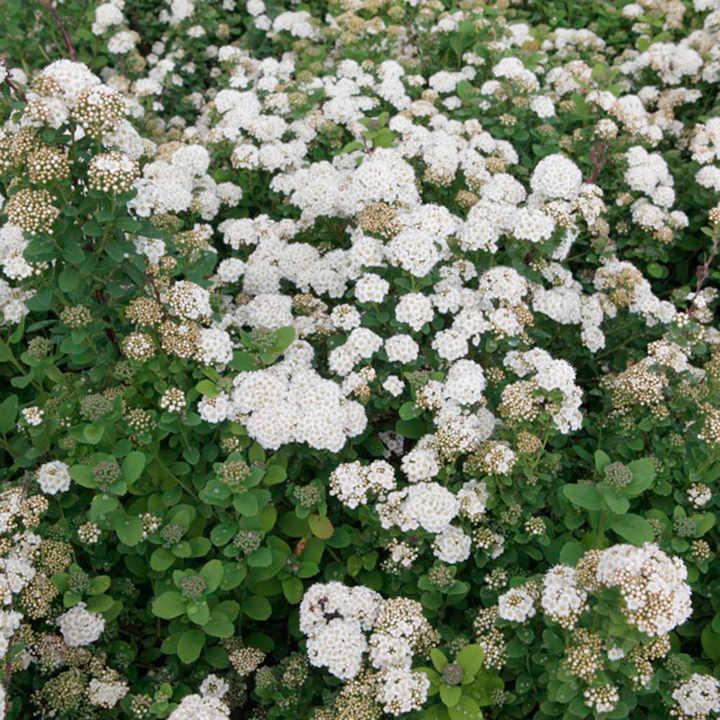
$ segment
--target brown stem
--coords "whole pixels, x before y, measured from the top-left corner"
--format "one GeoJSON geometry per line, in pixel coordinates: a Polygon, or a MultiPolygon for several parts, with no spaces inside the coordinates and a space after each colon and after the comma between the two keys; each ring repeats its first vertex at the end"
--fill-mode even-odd
{"type": "MultiPolygon", "coordinates": [[[[112,328],[106,326],[105,331],[106,336],[119,352],[121,351],[117,336],[112,328]]],[[[102,289],[97,289],[94,294],[96,301],[101,304],[106,304],[106,300],[102,289]]],[[[104,320],[110,324],[110,319],[108,315],[104,315],[104,320]]]]}
{"type": "Polygon", "coordinates": [[[720,234],[714,238],[709,256],[703,264],[697,266],[696,273],[697,278],[695,291],[690,299],[690,305],[688,313],[691,317],[695,309],[693,306],[695,300],[699,294],[705,282],[709,276],[709,268],[717,254],[720,243],[720,234]]]}
{"type": "Polygon", "coordinates": [[[51,15],[56,25],[60,31],[63,37],[68,54],[71,60],[75,62],[77,61],[77,56],[73,45],[69,35],[61,20],[59,13],[51,0],[37,0],[42,6],[46,8],[51,15]]]}
{"type": "Polygon", "coordinates": [[[5,83],[21,100],[25,100],[25,94],[10,78],[9,73],[5,79],[5,83]]]}
{"type": "Polygon", "coordinates": [[[9,699],[9,689],[12,671],[12,664],[8,661],[6,661],[5,670],[4,687],[5,685],[6,694],[4,707],[3,716],[2,720],[6,718],[8,713],[10,704],[9,699]]]}
{"type": "MultiPolygon", "coordinates": [[[[156,300],[158,304],[162,306],[162,302],[160,293],[156,284],[154,278],[151,273],[147,272],[145,276],[147,281],[150,285],[153,291],[156,300]]],[[[167,314],[163,308],[163,318],[167,318],[167,314]]]]}
{"type": "Polygon", "coordinates": [[[607,160],[606,156],[607,144],[596,140],[595,142],[589,156],[593,164],[592,170],[589,176],[583,181],[586,183],[591,184],[595,182],[605,165],[607,160]]]}

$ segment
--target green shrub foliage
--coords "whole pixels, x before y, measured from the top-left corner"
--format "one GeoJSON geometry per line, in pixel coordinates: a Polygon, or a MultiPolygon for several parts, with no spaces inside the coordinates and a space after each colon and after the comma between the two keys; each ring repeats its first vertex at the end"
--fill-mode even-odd
{"type": "Polygon", "coordinates": [[[620,718],[707,720],[720,716],[720,566],[717,562],[720,461],[720,337],[716,316],[720,230],[720,3],[716,0],[646,0],[610,3],[411,0],[247,0],[0,0],[0,436],[0,720],[88,720],[492,720],[620,718]]]}

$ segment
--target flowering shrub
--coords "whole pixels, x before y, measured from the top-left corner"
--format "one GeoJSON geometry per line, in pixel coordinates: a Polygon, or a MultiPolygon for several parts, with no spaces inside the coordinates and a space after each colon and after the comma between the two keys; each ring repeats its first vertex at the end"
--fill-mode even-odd
{"type": "Polygon", "coordinates": [[[644,717],[703,720],[720,717],[720,567],[717,562],[720,461],[720,331],[715,327],[720,231],[720,4],[715,0],[594,4],[365,0],[295,3],[194,0],[0,1],[7,31],[0,40],[0,598],[0,718],[226,720],[498,720],[644,717]]]}

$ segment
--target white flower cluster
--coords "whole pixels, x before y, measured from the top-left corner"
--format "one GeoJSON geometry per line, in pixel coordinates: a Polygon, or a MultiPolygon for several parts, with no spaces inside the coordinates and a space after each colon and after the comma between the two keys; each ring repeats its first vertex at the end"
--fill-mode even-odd
{"type": "Polygon", "coordinates": [[[12,287],[4,280],[0,277],[0,314],[2,318],[2,324],[15,325],[21,322],[22,319],[30,312],[25,302],[35,295],[35,291],[12,287]]]}
{"type": "Polygon", "coordinates": [[[677,314],[674,305],[668,301],[660,300],[652,291],[650,284],[632,263],[614,258],[610,258],[596,271],[593,281],[595,288],[600,291],[599,299],[609,317],[614,318],[619,308],[625,308],[630,312],[642,315],[648,326],[653,326],[659,323],[670,323],[677,314]]]}
{"type": "Polygon", "coordinates": [[[355,508],[368,502],[368,493],[370,492],[381,495],[394,489],[396,485],[394,468],[385,460],[376,460],[365,467],[358,461],[338,465],[329,477],[330,494],[335,496],[348,508],[355,508]]]}
{"type": "Polygon", "coordinates": [[[459,527],[450,524],[461,513],[461,507],[473,506],[477,516],[478,504],[483,505],[482,489],[476,503],[467,497],[476,493],[475,481],[467,481],[457,496],[437,482],[419,482],[397,491],[390,492],[385,501],[377,503],[376,508],[382,527],[388,529],[397,525],[404,533],[419,528],[435,535],[433,549],[436,557],[448,563],[457,563],[465,560],[469,557],[471,549],[471,538],[459,527]]]}
{"type": "Polygon", "coordinates": [[[666,225],[676,228],[688,226],[688,218],[681,212],[669,212],[675,201],[674,182],[664,159],[659,153],[648,153],[642,146],[633,146],[626,153],[628,167],[624,178],[631,189],[646,196],[635,201],[631,207],[632,219],[642,228],[653,230],[661,230],[666,225]]]}
{"type": "Polygon", "coordinates": [[[56,619],[65,644],[71,647],[76,647],[88,645],[99,639],[105,627],[105,621],[102,615],[87,611],[85,603],[81,601],[56,619]]]}
{"type": "Polygon", "coordinates": [[[554,359],[545,351],[538,348],[526,352],[510,351],[503,360],[503,364],[522,378],[529,376],[529,380],[538,391],[545,394],[547,407],[558,430],[566,434],[581,427],[582,421],[580,407],[582,400],[582,391],[575,383],[575,370],[567,361],[554,359]],[[551,397],[552,391],[558,391],[561,397],[560,402],[554,402],[551,397]]]}
{"type": "Polygon", "coordinates": [[[326,584],[316,583],[306,591],[300,606],[300,629],[307,637],[307,652],[310,663],[318,667],[327,667],[330,673],[344,680],[355,678],[365,666],[364,656],[368,654],[369,663],[377,672],[377,700],[386,712],[395,716],[421,708],[426,698],[430,683],[426,675],[411,669],[413,656],[434,643],[436,634],[423,615],[421,606],[418,602],[401,598],[386,600],[377,593],[363,586],[351,588],[339,582],[334,581],[326,584]]]}
{"type": "Polygon", "coordinates": [[[514,622],[522,623],[535,615],[536,613],[533,596],[521,587],[519,588],[514,588],[502,594],[498,599],[498,614],[501,619],[514,622]]]}
{"type": "Polygon", "coordinates": [[[333,381],[322,378],[311,366],[313,350],[305,341],[297,341],[286,351],[284,360],[266,369],[239,373],[234,378],[232,396],[224,394],[202,400],[198,408],[202,417],[210,422],[221,422],[229,417],[244,423],[250,436],[266,448],[275,449],[292,442],[306,443],[315,449],[325,449],[337,452],[344,446],[347,438],[358,435],[365,429],[367,421],[362,405],[345,397],[340,386],[333,381]]]}
{"type": "Polygon", "coordinates": [[[9,606],[13,601],[13,596],[21,592],[31,581],[35,577],[36,571],[33,565],[35,551],[42,541],[38,535],[27,531],[13,535],[11,548],[0,560],[0,596],[4,604],[9,606]]]}
{"type": "Polygon", "coordinates": [[[169,716],[167,720],[229,720],[230,714],[230,710],[226,704],[216,697],[197,694],[191,694],[185,696],[169,716]]]}
{"type": "Polygon", "coordinates": [[[93,34],[98,35],[104,34],[110,27],[123,24],[125,20],[124,15],[120,7],[116,3],[108,2],[97,6],[95,10],[94,21],[91,27],[93,34]]]}
{"type": "Polygon", "coordinates": [[[129,688],[126,682],[122,680],[107,681],[93,678],[88,685],[87,694],[89,702],[93,705],[108,709],[113,708],[119,701],[123,699],[128,692],[129,688]]]}
{"type": "Polygon", "coordinates": [[[64,492],[68,491],[71,485],[71,480],[68,465],[61,461],[51,461],[40,466],[37,471],[36,479],[42,491],[47,494],[54,495],[60,492],[64,492]]]}
{"type": "Polygon", "coordinates": [[[690,145],[693,160],[702,164],[702,166],[696,175],[696,181],[702,186],[720,193],[720,154],[720,117],[711,117],[703,124],[696,125],[690,145]]]}
{"type": "Polygon", "coordinates": [[[694,673],[686,680],[678,685],[671,695],[676,702],[680,713],[676,711],[672,714],[683,719],[688,718],[695,720],[706,720],[720,712],[720,681],[711,675],[694,673]]]}
{"type": "Polygon", "coordinates": [[[25,259],[23,254],[29,243],[24,237],[23,230],[19,227],[8,222],[0,228],[0,264],[2,270],[9,279],[18,280],[30,277],[42,268],[35,267],[25,259]]]}
{"type": "MultiPolygon", "coordinates": [[[[124,151],[128,142],[132,145],[140,144],[145,149],[138,134],[124,118],[126,110],[125,102],[116,90],[105,84],[82,63],[58,59],[44,68],[37,76],[37,87],[26,93],[27,102],[19,123],[8,123],[0,132],[0,138],[7,139],[24,129],[45,127],[58,128],[71,120],[78,123],[77,138],[81,138],[98,121],[102,131],[102,144],[106,150],[124,151]]],[[[46,269],[46,263],[29,263],[22,257],[28,242],[22,237],[22,231],[11,221],[0,227],[0,266],[8,278],[20,281],[46,269]]],[[[25,302],[35,294],[34,290],[14,288],[0,278],[0,316],[5,324],[18,324],[28,312],[25,302]]],[[[47,173],[61,172],[66,160],[64,156],[51,156],[39,154],[35,160],[36,172],[47,173]]],[[[47,205],[40,210],[50,224],[56,215],[56,208],[47,205]]],[[[15,68],[11,74],[17,75],[15,68]]]]}
{"type": "Polygon", "coordinates": [[[0,610],[0,659],[5,657],[10,646],[10,640],[19,627],[23,618],[22,614],[18,612],[10,610],[0,610]]]}
{"type": "Polygon", "coordinates": [[[208,173],[210,159],[207,149],[200,144],[178,146],[172,153],[158,153],[158,157],[143,167],[143,176],[135,181],[136,196],[128,203],[128,207],[140,217],[148,217],[153,214],[178,213],[192,209],[198,213],[203,220],[211,220],[216,216],[222,204],[234,204],[242,197],[240,192],[227,192],[233,189],[219,186],[208,173]]]}
{"type": "Polygon", "coordinates": [[[542,609],[549,618],[565,627],[572,627],[574,623],[587,605],[587,592],[578,586],[575,569],[564,565],[556,565],[544,575],[540,602],[542,609]]]}
{"type": "Polygon", "coordinates": [[[640,547],[624,544],[615,545],[603,551],[597,567],[596,580],[606,587],[618,587],[624,602],[624,611],[629,623],[642,632],[652,637],[664,635],[685,622],[692,614],[691,589],[687,582],[687,570],[681,558],[667,556],[655,543],[647,543],[640,547]]]}

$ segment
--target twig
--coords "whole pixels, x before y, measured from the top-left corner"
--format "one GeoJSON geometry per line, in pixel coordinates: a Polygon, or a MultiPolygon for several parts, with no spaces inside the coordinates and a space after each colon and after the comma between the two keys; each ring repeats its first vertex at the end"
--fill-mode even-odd
{"type": "Polygon", "coordinates": [[[7,716],[9,709],[10,704],[8,695],[12,672],[12,663],[6,660],[5,671],[5,676],[3,684],[6,690],[6,694],[4,708],[2,716],[4,720],[7,716]]]}
{"type": "Polygon", "coordinates": [[[4,70],[4,78],[3,82],[9,87],[12,92],[18,96],[21,100],[25,100],[25,95],[23,91],[14,84],[10,76],[10,69],[7,62],[5,58],[0,57],[0,70],[4,70]]]}
{"type": "Polygon", "coordinates": [[[709,276],[709,268],[717,254],[720,243],[720,234],[715,237],[708,257],[702,265],[698,265],[696,271],[697,278],[695,291],[690,298],[690,306],[688,312],[691,317],[695,309],[693,305],[695,300],[699,294],[705,282],[709,276]]]}
{"type": "MultiPolygon", "coordinates": [[[[114,331],[111,327],[105,327],[105,333],[107,337],[115,346],[118,351],[122,352],[116,335],[114,331]]],[[[102,304],[106,304],[106,300],[102,288],[95,290],[94,296],[98,303],[102,304]]],[[[104,315],[104,320],[110,324],[110,319],[108,315],[104,315]]]]}
{"type": "Polygon", "coordinates": [[[26,97],[24,92],[13,83],[8,74],[5,79],[4,83],[5,82],[13,93],[17,95],[19,99],[24,101],[26,97]]]}
{"type": "Polygon", "coordinates": [[[67,31],[63,24],[58,12],[54,5],[52,0],[37,0],[42,6],[46,8],[51,15],[56,25],[60,31],[63,37],[68,54],[71,60],[75,62],[77,61],[77,56],[73,44],[67,31]]]}
{"type": "Polygon", "coordinates": [[[592,184],[596,181],[600,173],[604,167],[607,161],[606,153],[607,147],[606,143],[596,140],[590,153],[590,159],[593,164],[593,168],[589,176],[584,181],[585,183],[592,184]]]}

